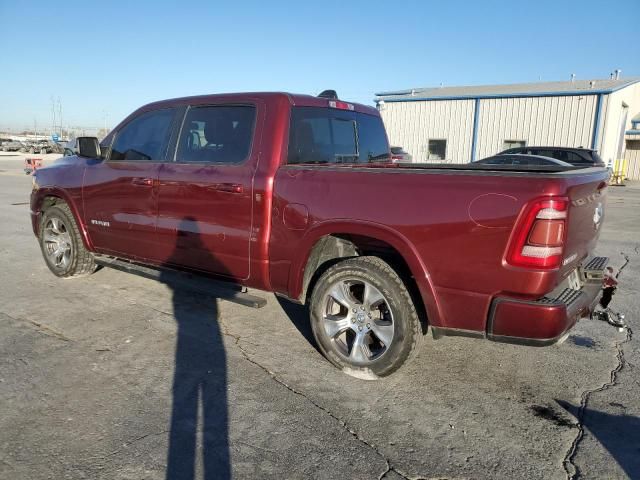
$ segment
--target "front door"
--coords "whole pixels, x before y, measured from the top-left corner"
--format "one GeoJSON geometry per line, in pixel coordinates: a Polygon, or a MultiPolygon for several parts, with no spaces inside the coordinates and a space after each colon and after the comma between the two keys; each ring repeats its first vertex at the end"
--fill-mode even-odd
{"type": "Polygon", "coordinates": [[[163,164],[159,171],[158,236],[167,264],[177,265],[236,279],[245,279],[249,277],[253,177],[258,157],[257,149],[251,149],[256,120],[256,107],[245,105],[206,105],[202,106],[191,106],[187,111],[177,143],[175,161],[163,164]]]}
{"type": "Polygon", "coordinates": [[[85,222],[91,241],[98,252],[124,257],[148,260],[158,260],[158,245],[156,231],[159,168],[166,156],[172,127],[175,117],[175,109],[161,109],[140,114],[127,123],[116,133],[110,152],[103,161],[97,161],[87,166],[83,184],[83,202],[85,222]]]}

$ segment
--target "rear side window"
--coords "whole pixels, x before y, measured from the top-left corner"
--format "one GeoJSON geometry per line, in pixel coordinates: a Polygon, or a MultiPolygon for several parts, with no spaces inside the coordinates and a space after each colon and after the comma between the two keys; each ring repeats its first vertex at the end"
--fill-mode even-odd
{"type": "Polygon", "coordinates": [[[566,152],[567,156],[566,160],[563,161],[566,161],[572,164],[585,164],[590,163],[589,160],[588,160],[579,154],[574,152],[566,152]]]}
{"type": "Polygon", "coordinates": [[[249,155],[253,133],[256,113],[254,107],[237,105],[231,106],[213,106],[191,107],[188,111],[183,124],[176,158],[176,162],[197,163],[237,164],[243,162],[249,155]]]}
{"type": "Polygon", "coordinates": [[[566,152],[563,151],[551,150],[532,149],[530,154],[536,155],[553,158],[564,161],[566,161],[566,152]]]}
{"type": "Polygon", "coordinates": [[[175,114],[175,109],[164,109],[155,111],[143,113],[128,123],[117,133],[111,149],[110,160],[145,161],[161,161],[165,159],[172,124],[175,114]]]}
{"type": "MultiPolygon", "coordinates": [[[[604,163],[602,159],[597,152],[593,151],[594,152],[591,152],[592,159],[595,164],[604,165],[604,163]]],[[[627,146],[630,142],[631,141],[627,141],[627,146]]]]}
{"type": "Polygon", "coordinates": [[[313,163],[366,163],[389,160],[389,147],[382,122],[379,117],[350,111],[345,111],[319,107],[293,107],[291,117],[288,157],[288,164],[313,163]]]}

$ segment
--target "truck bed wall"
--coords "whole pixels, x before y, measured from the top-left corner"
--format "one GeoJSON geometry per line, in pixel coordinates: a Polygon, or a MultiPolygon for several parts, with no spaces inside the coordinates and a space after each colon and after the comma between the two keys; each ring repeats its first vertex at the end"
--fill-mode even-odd
{"type": "MultiPolygon", "coordinates": [[[[535,197],[568,194],[574,184],[578,186],[586,182],[582,175],[497,175],[474,172],[446,172],[393,169],[349,168],[322,166],[283,166],[276,173],[270,251],[271,282],[273,289],[296,297],[300,292],[300,275],[310,250],[318,239],[327,232],[386,236],[396,243],[404,243],[402,252],[423,295],[431,325],[470,330],[484,330],[491,299],[498,294],[527,298],[537,298],[551,291],[569,271],[531,271],[508,266],[503,259],[514,224],[523,206],[535,197]],[[287,225],[282,213],[290,208],[290,204],[307,215],[307,223],[303,228],[287,225]]],[[[593,232],[589,232],[583,251],[590,249],[595,241],[593,232]]]]}

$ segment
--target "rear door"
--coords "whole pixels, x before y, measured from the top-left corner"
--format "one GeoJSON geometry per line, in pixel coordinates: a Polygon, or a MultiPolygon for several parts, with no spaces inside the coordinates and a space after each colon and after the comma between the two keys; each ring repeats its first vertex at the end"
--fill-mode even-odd
{"type": "Polygon", "coordinates": [[[159,171],[158,232],[164,263],[186,267],[236,279],[249,278],[250,242],[252,223],[252,205],[253,179],[259,156],[258,148],[254,146],[258,105],[217,104],[213,105],[196,105],[189,107],[183,120],[174,160],[163,164],[159,171]]]}
{"type": "Polygon", "coordinates": [[[171,133],[176,117],[176,109],[166,108],[142,113],[133,118],[116,132],[109,152],[104,160],[91,163],[86,167],[83,185],[83,197],[85,221],[91,239],[97,251],[124,257],[158,261],[158,245],[156,235],[156,225],[158,190],[158,175],[160,166],[166,157],[171,133]]]}

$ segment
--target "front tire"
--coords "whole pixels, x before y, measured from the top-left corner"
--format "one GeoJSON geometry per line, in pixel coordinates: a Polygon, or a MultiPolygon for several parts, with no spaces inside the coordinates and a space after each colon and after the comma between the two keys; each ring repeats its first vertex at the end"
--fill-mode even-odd
{"type": "Polygon", "coordinates": [[[56,276],[65,278],[88,275],[97,270],[93,255],[84,246],[80,232],[70,209],[66,203],[59,203],[46,210],[43,214],[40,226],[39,241],[44,259],[48,267],[56,276]]]}
{"type": "Polygon", "coordinates": [[[311,297],[310,308],[312,331],[321,351],[329,361],[346,373],[359,378],[370,379],[387,376],[397,370],[412,356],[422,335],[418,316],[410,295],[403,282],[391,266],[378,257],[363,256],[342,261],[331,267],[318,279],[311,297]]]}

